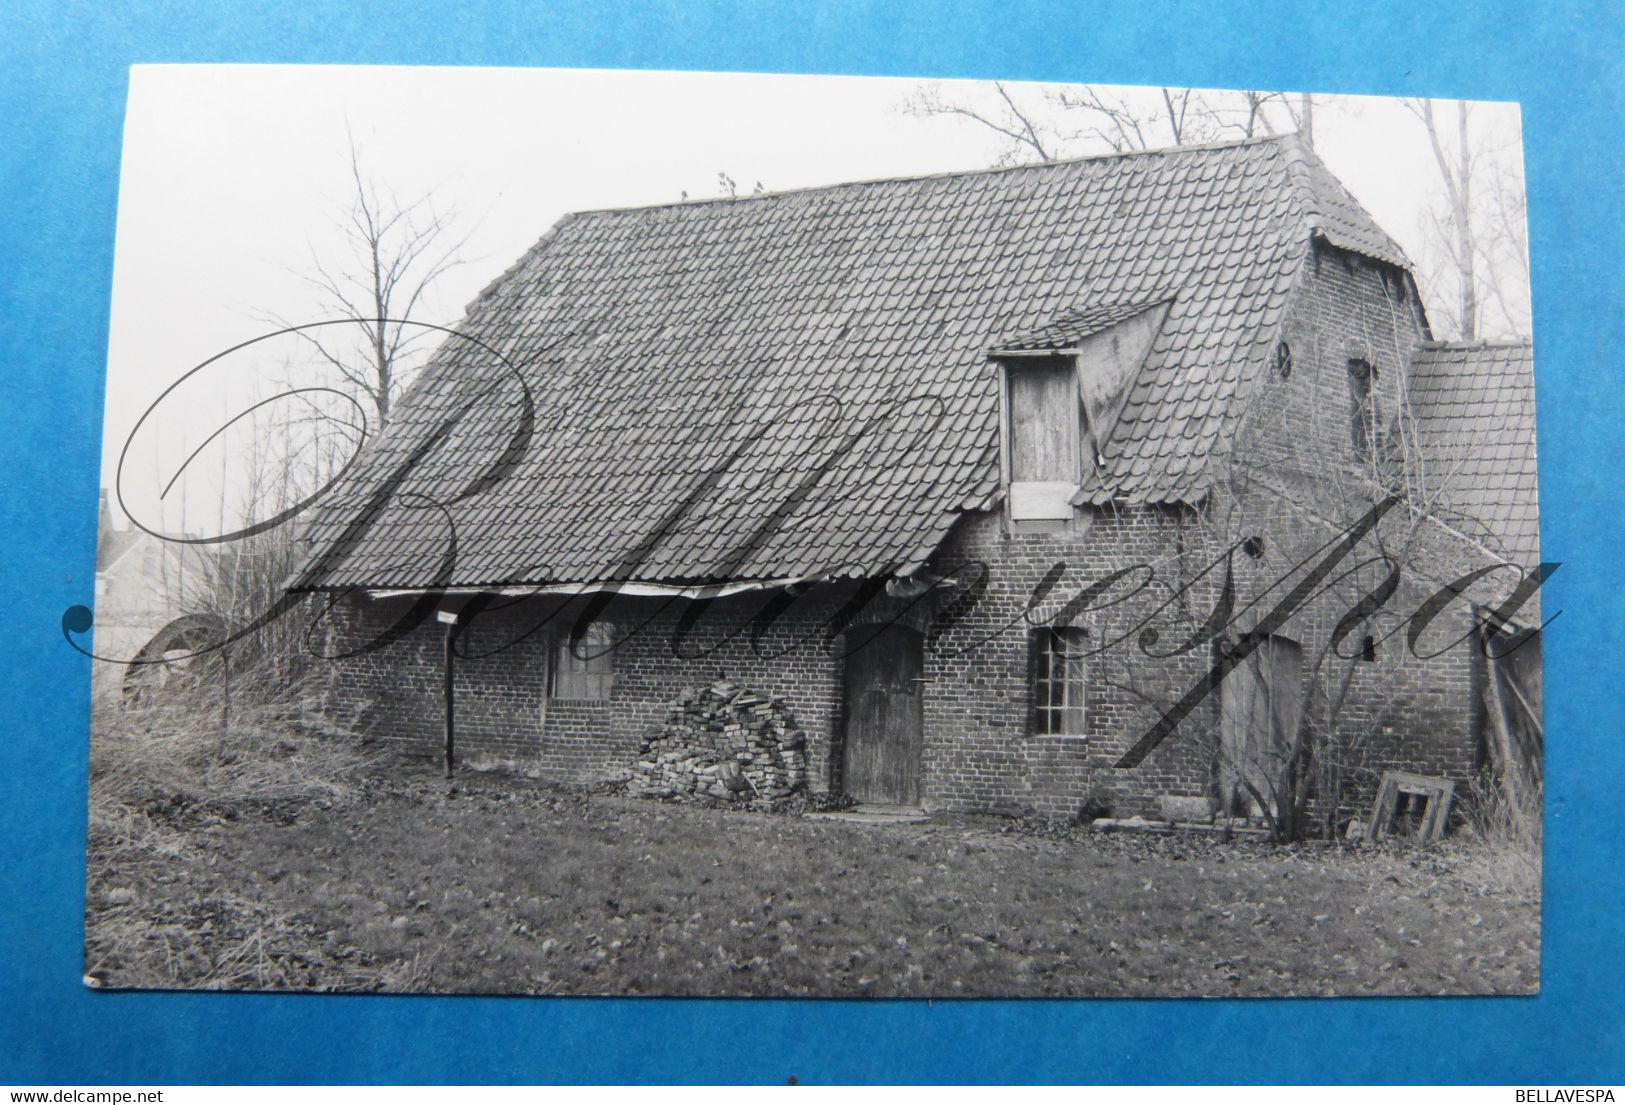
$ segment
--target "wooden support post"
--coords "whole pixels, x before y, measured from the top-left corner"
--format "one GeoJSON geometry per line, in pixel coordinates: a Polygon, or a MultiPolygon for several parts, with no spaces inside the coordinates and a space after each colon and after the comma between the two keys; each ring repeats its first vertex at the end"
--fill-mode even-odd
{"type": "Polygon", "coordinates": [[[1507,700],[1503,690],[1501,671],[1490,640],[1485,639],[1487,697],[1486,710],[1494,738],[1492,745],[1499,760],[1500,780],[1509,818],[1513,824],[1520,829],[1524,827],[1524,808],[1523,779],[1521,773],[1522,758],[1519,754],[1510,725],[1507,700]]]}
{"type": "Polygon", "coordinates": [[[447,779],[452,778],[455,762],[455,734],[454,709],[455,639],[457,628],[457,613],[443,610],[437,612],[437,618],[445,627],[443,654],[444,690],[444,768],[447,779]]]}
{"type": "Polygon", "coordinates": [[[228,733],[231,720],[230,716],[231,694],[231,675],[230,650],[228,646],[223,645],[220,650],[222,675],[222,700],[221,723],[222,739],[228,733]]]}
{"type": "Polygon", "coordinates": [[[222,686],[219,743],[216,756],[217,760],[223,760],[229,747],[231,682],[230,648],[222,644],[220,651],[222,678],[222,686]]]}

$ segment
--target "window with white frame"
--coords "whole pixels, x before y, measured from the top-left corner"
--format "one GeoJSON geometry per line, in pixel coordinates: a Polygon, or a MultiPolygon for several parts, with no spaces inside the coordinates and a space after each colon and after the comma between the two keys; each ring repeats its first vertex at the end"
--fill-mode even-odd
{"type": "Polygon", "coordinates": [[[1070,627],[1041,627],[1031,631],[1031,731],[1038,735],[1086,735],[1086,655],[1088,644],[1087,630],[1070,627]]]}
{"type": "Polygon", "coordinates": [[[614,673],[614,637],[610,626],[594,622],[573,644],[570,632],[561,630],[555,641],[551,698],[567,700],[604,701],[609,699],[614,673]]]}

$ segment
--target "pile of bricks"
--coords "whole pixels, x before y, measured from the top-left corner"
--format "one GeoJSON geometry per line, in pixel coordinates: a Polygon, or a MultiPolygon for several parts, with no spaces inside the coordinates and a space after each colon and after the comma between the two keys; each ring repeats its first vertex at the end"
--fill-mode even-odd
{"type": "Polygon", "coordinates": [[[632,792],[653,797],[706,796],[732,801],[748,801],[786,796],[806,786],[806,737],[780,699],[764,697],[723,679],[707,687],[687,689],[670,708],[663,725],[643,740],[631,785],[632,792]]]}

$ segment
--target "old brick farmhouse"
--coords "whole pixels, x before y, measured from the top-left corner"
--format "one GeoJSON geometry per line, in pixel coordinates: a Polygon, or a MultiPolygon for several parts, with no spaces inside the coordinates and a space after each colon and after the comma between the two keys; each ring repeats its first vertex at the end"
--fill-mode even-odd
{"type": "MultiPolygon", "coordinates": [[[[451,693],[459,755],[571,780],[626,777],[676,699],[719,678],[776,703],[804,733],[807,785],[877,803],[1072,815],[1313,804],[1333,812],[1365,797],[1388,766],[1466,780],[1487,762],[1486,687],[1500,660],[1486,654],[1473,614],[1503,602],[1537,555],[1530,348],[1434,343],[1407,258],[1300,140],[1290,137],[565,217],[477,299],[307,531],[311,555],[293,587],[334,595],[327,621],[332,703],[363,711],[373,735],[438,751],[451,693]],[[1354,525],[1374,517],[1312,586],[1298,588],[1354,525]],[[1419,618],[1428,596],[1473,571],[1477,576],[1419,618]]],[[[1530,601],[1492,626],[1501,640],[1539,624],[1530,601]]]]}

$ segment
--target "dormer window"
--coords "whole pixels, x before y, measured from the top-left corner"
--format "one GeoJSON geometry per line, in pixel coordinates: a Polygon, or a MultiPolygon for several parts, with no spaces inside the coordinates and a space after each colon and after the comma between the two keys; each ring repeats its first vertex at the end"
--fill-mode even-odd
{"type": "Polygon", "coordinates": [[[1071,498],[1077,489],[1080,470],[1081,414],[1073,359],[1065,356],[1039,356],[1010,360],[1006,369],[1008,422],[1007,427],[1011,517],[1013,521],[1069,519],[1072,513],[1071,498]]]}
{"type": "Polygon", "coordinates": [[[994,347],[989,353],[1000,366],[1003,398],[1003,461],[1009,519],[1014,528],[1050,532],[1073,520],[1073,501],[1083,482],[1107,464],[1112,432],[1126,408],[1133,385],[1174,300],[1170,295],[1159,295],[1133,302],[1096,302],[1063,313],[1042,327],[994,347]]]}

